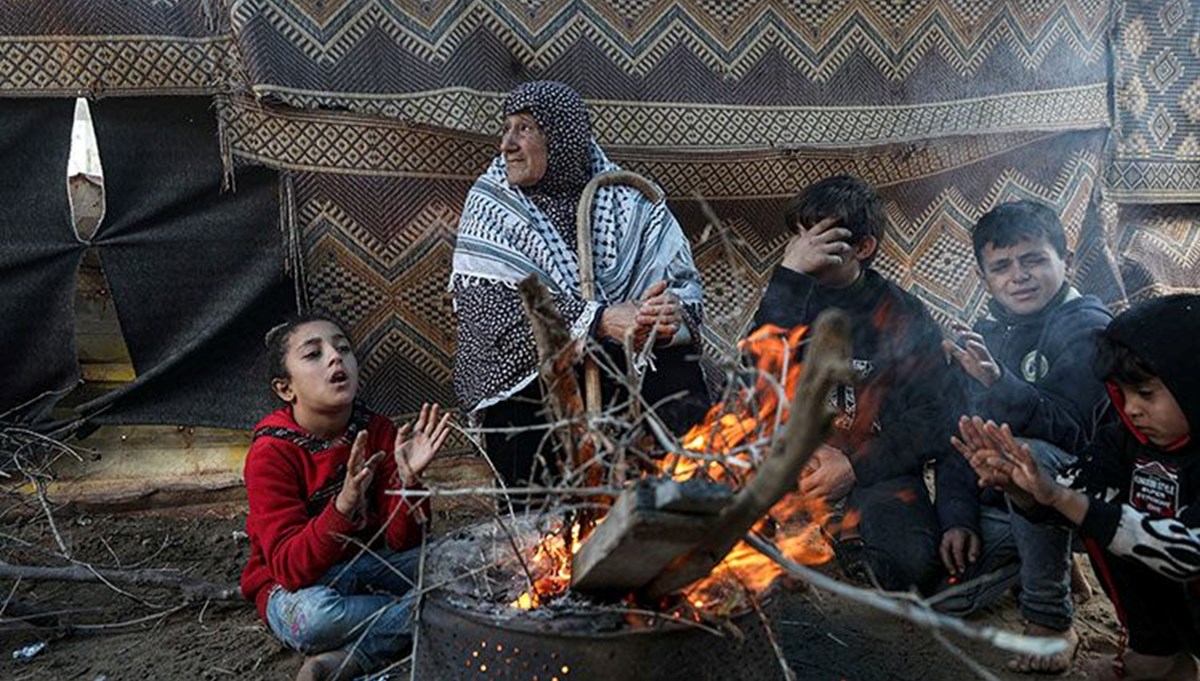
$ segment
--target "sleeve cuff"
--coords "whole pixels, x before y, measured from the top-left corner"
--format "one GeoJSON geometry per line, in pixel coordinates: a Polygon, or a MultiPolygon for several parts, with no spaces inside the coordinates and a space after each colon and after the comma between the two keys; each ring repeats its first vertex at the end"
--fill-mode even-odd
{"type": "Polygon", "coordinates": [[[1108,503],[1092,497],[1089,501],[1088,509],[1080,526],[1081,532],[1099,543],[1102,547],[1107,547],[1115,535],[1121,519],[1121,505],[1108,503]]]}
{"type": "Polygon", "coordinates": [[[979,504],[978,499],[970,499],[963,497],[942,500],[935,504],[941,528],[943,532],[952,528],[959,527],[968,529],[977,535],[981,535],[979,520],[979,504]]]}
{"type": "Polygon", "coordinates": [[[323,540],[336,540],[336,535],[352,533],[359,528],[359,523],[341,513],[336,507],[335,498],[330,500],[324,510],[318,518],[318,535],[323,540]]]}

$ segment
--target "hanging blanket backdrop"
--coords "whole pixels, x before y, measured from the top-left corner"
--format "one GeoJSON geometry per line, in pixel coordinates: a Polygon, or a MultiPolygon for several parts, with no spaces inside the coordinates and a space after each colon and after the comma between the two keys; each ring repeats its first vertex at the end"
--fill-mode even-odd
{"type": "MultiPolygon", "coordinates": [[[[597,138],[613,160],[660,183],[689,237],[707,288],[707,347],[715,354],[729,350],[740,336],[788,236],[780,218],[784,202],[807,183],[835,173],[856,173],[881,189],[890,227],[876,266],[929,303],[939,321],[972,320],[982,313],[985,296],[975,272],[968,229],[999,201],[1036,197],[1059,210],[1077,254],[1076,284],[1119,308],[1143,297],[1200,288],[1200,178],[1200,16],[1187,0],[1067,0],[986,2],[865,0],[704,2],[695,0],[594,3],[578,1],[201,0],[104,2],[60,0],[49,9],[0,0],[0,98],[1,119],[23,115],[24,101],[81,96],[137,102],[148,95],[202,103],[213,130],[206,153],[221,159],[230,186],[221,205],[259,202],[250,214],[231,211],[219,241],[259,244],[255,261],[295,275],[301,302],[343,315],[361,356],[368,402],[393,417],[411,413],[426,399],[450,403],[455,324],[446,287],[459,212],[469,186],[496,152],[502,96],[516,83],[541,78],[563,80],[583,93],[593,111],[597,138]],[[708,202],[729,231],[710,230],[697,196],[708,202]]],[[[63,210],[38,217],[6,204],[0,271],[24,293],[0,317],[7,355],[44,363],[46,371],[0,392],[0,412],[69,383],[73,349],[64,287],[74,262],[9,245],[12,233],[32,243],[62,230],[63,210]],[[32,323],[59,325],[42,346],[32,323]]],[[[260,273],[211,305],[190,297],[182,328],[209,329],[213,339],[227,338],[237,320],[270,325],[278,315],[255,308],[269,287],[260,273]]],[[[188,344],[188,334],[171,333],[137,367],[139,374],[203,359],[205,371],[246,382],[247,356],[216,364],[188,344]]],[[[109,419],[126,409],[147,423],[195,423],[197,415],[181,400],[129,400],[120,396],[105,403],[109,419]]],[[[179,222],[173,232],[148,219],[130,224],[128,237],[179,249],[178,239],[215,229],[212,222],[179,222]]],[[[195,187],[213,187],[223,179],[215,168],[196,168],[193,188],[139,183],[150,196],[171,191],[182,214],[195,187]]],[[[137,308],[161,309],[136,286],[115,301],[134,355],[137,308]]],[[[248,397],[204,417],[206,423],[243,427],[256,417],[248,397]]],[[[227,379],[188,387],[196,403],[218,404],[239,390],[227,379]]],[[[195,274],[161,272],[163,286],[195,280],[195,274]]]]}

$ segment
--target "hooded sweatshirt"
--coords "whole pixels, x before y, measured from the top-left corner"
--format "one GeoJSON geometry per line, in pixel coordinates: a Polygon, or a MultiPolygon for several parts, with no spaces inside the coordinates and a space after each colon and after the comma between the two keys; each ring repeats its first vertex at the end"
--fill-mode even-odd
{"type": "Polygon", "coordinates": [[[867,486],[904,476],[920,476],[925,463],[947,449],[951,426],[949,405],[958,403],[951,375],[940,347],[941,331],[918,298],[894,285],[873,269],[864,269],[858,280],[849,287],[837,289],[820,286],[813,277],[781,266],[775,270],[754,317],[755,325],[773,324],[788,329],[800,324],[812,324],[823,310],[836,307],[851,318],[853,366],[857,375],[853,385],[837,387],[830,397],[836,412],[830,443],[848,455],[859,486],[867,486]]]}
{"type": "Polygon", "coordinates": [[[1104,409],[1106,398],[1102,383],[1092,375],[1096,335],[1108,325],[1113,316],[1097,297],[1090,295],[1084,296],[1065,284],[1059,298],[1034,315],[1013,315],[993,300],[991,318],[979,321],[976,327],[1002,371],[1000,378],[988,389],[972,381],[972,413],[1010,425],[1020,437],[1043,440],[1068,452],[1078,452],[1091,440],[1099,412],[1104,409]]]}
{"type": "Polygon", "coordinates": [[[256,426],[244,472],[249,508],[247,527],[252,552],[239,584],[245,598],[254,602],[265,622],[268,597],[276,584],[292,592],[315,584],[333,565],[357,557],[363,545],[375,547],[383,544],[396,551],[419,544],[423,519],[430,517],[427,501],[411,508],[403,497],[384,493],[398,487],[397,469],[392,454],[397,431],[391,421],[356,404],[346,432],[330,442],[317,438],[296,423],[289,405],[268,415],[256,426]],[[366,514],[358,518],[346,517],[333,504],[345,478],[351,443],[362,428],[368,431],[367,454],[385,451],[369,489],[366,514]]]}
{"type": "MultiPolygon", "coordinates": [[[[1163,382],[1181,408],[1189,424],[1189,435],[1163,448],[1153,444],[1122,415],[1122,422],[1106,426],[1080,457],[1079,468],[1066,473],[1072,486],[1089,496],[1089,507],[1080,527],[1082,534],[1110,553],[1136,561],[1173,580],[1188,581],[1200,578],[1200,479],[1200,444],[1194,430],[1200,422],[1200,357],[1195,340],[1200,337],[1200,295],[1169,295],[1133,308],[1113,321],[1106,334],[1130,348],[1163,382]]],[[[1120,408],[1120,393],[1110,386],[1110,391],[1120,408]]]]}
{"type": "MultiPolygon", "coordinates": [[[[976,323],[974,330],[982,335],[988,349],[1001,368],[1001,376],[989,389],[964,375],[969,401],[966,413],[1009,424],[1018,437],[1042,440],[1070,453],[1078,453],[1093,437],[1108,400],[1103,383],[1092,374],[1097,336],[1113,318],[1098,297],[1082,294],[1065,283],[1056,298],[1035,315],[1014,315],[992,300],[989,317],[976,323]]],[[[979,534],[979,504],[1001,505],[1004,496],[992,490],[978,490],[978,478],[964,458],[952,451],[938,464],[936,506],[943,530],[963,526],[979,534]]]]}

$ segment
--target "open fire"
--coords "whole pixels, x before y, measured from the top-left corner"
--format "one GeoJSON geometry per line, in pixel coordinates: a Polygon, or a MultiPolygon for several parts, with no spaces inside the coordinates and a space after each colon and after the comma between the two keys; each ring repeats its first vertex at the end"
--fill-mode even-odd
{"type": "MultiPolygon", "coordinates": [[[[808,327],[802,326],[789,330],[770,325],[758,329],[738,345],[743,354],[752,360],[757,370],[753,385],[711,409],[703,420],[681,438],[681,449],[658,461],[658,470],[645,475],[682,481],[699,480],[718,482],[735,489],[751,478],[770,447],[778,427],[786,422],[790,404],[804,367],[793,359],[796,349],[808,341],[808,327]]],[[[858,522],[853,513],[835,521],[823,500],[806,498],[797,491],[784,496],[752,530],[772,539],[784,554],[798,563],[813,565],[828,562],[835,555],[822,530],[837,532],[840,525],[850,529],[858,522]]],[[[684,589],[685,601],[700,615],[725,615],[744,606],[746,591],[761,595],[782,572],[776,563],[740,542],[709,575],[684,589]]],[[[583,536],[577,523],[568,532],[556,531],[543,535],[527,561],[533,587],[511,603],[511,607],[527,610],[543,606],[566,592],[571,582],[572,559],[588,536],[583,536]]]]}

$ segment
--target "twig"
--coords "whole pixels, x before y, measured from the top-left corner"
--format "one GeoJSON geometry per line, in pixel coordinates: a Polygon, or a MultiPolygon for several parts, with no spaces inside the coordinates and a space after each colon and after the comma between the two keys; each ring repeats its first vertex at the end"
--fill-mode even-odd
{"type": "Polygon", "coordinates": [[[413,638],[411,652],[412,663],[410,669],[410,681],[417,681],[416,671],[417,667],[416,663],[418,647],[420,640],[420,614],[422,609],[424,598],[423,586],[424,582],[425,562],[427,554],[427,533],[423,533],[418,565],[416,592],[413,605],[413,638]]]}
{"type": "Polygon", "coordinates": [[[585,496],[607,496],[619,494],[621,490],[608,487],[546,487],[529,486],[525,487],[511,487],[491,488],[483,487],[444,489],[416,489],[386,490],[386,494],[412,498],[435,497],[480,496],[560,495],[585,496]]]}
{"type": "Polygon", "coordinates": [[[116,584],[132,584],[177,589],[189,598],[198,599],[203,598],[222,601],[244,601],[237,585],[219,585],[203,581],[189,575],[155,570],[122,570],[100,569],[85,565],[58,568],[54,567],[26,566],[0,563],[0,579],[24,578],[39,581],[102,582],[112,586],[116,584]]]}
{"type": "Polygon", "coordinates": [[[789,665],[783,650],[774,631],[771,626],[769,620],[753,592],[743,584],[742,588],[744,589],[750,603],[760,620],[768,640],[777,658],[786,681],[796,681],[796,675],[789,665]]]}
{"type": "Polygon", "coordinates": [[[744,535],[744,541],[788,572],[812,585],[848,599],[900,617],[923,627],[933,630],[949,630],[970,639],[983,641],[1012,652],[1044,656],[1056,654],[1066,649],[1066,642],[1061,639],[1049,637],[1033,637],[1002,630],[989,626],[973,626],[959,619],[935,612],[925,603],[904,601],[893,597],[886,597],[875,592],[848,585],[795,562],[784,556],[774,544],[752,533],[744,535]]]}
{"type": "Polygon", "coordinates": [[[90,624],[69,625],[68,630],[73,631],[90,632],[105,631],[133,626],[139,624],[150,621],[161,620],[189,606],[191,604],[186,602],[167,610],[143,617],[116,623],[90,624]]]}

